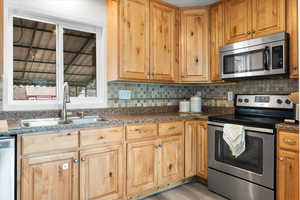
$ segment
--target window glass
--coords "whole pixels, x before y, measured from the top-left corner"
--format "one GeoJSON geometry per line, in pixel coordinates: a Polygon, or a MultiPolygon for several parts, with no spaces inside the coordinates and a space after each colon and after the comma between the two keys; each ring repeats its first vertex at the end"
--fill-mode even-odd
{"type": "Polygon", "coordinates": [[[56,25],[36,21],[14,17],[13,20],[13,88],[14,86],[13,97],[14,100],[56,100],[56,49],[57,51],[56,42],[56,25]]]}
{"type": "Polygon", "coordinates": [[[64,81],[69,83],[70,97],[97,97],[97,92],[96,65],[96,35],[97,34],[68,29],[64,29],[64,81]]]}

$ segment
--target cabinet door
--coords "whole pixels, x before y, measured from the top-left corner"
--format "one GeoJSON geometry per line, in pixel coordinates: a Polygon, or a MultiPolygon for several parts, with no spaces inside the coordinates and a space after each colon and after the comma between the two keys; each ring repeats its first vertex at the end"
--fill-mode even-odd
{"type": "Polygon", "coordinates": [[[231,43],[246,40],[251,38],[251,30],[252,26],[251,21],[251,1],[253,0],[225,0],[225,10],[224,8],[225,16],[225,20],[224,18],[225,26],[225,43],[231,43]]]}
{"type": "Polygon", "coordinates": [[[277,200],[298,200],[299,198],[299,154],[294,152],[279,150],[279,157],[277,167],[278,165],[277,174],[277,200]]]}
{"type": "Polygon", "coordinates": [[[289,54],[290,58],[289,62],[290,72],[290,77],[293,78],[298,78],[298,0],[289,0],[285,3],[287,4],[287,9],[285,10],[289,11],[286,14],[287,18],[286,19],[286,32],[290,34],[289,43],[289,54]]]}
{"type": "Polygon", "coordinates": [[[122,0],[121,2],[120,29],[120,77],[124,79],[142,80],[149,79],[149,19],[149,0],[122,0]]]}
{"type": "Polygon", "coordinates": [[[77,200],[79,187],[78,186],[78,157],[77,153],[64,153],[55,155],[39,157],[27,158],[22,160],[21,188],[21,199],[24,200],[77,200]]]}
{"type": "Polygon", "coordinates": [[[197,161],[197,135],[196,133],[197,125],[196,121],[187,121],[185,124],[185,177],[190,177],[195,176],[197,172],[197,167],[196,169],[197,163],[196,165],[197,161]]]}
{"type": "Polygon", "coordinates": [[[155,140],[150,141],[131,143],[127,144],[127,195],[133,194],[150,189],[156,186],[157,184],[157,145],[155,140]]]}
{"type": "Polygon", "coordinates": [[[211,6],[210,11],[210,29],[211,27],[210,34],[210,39],[211,53],[210,57],[211,73],[211,81],[215,82],[222,81],[220,77],[220,60],[219,47],[223,45],[224,26],[223,23],[224,6],[223,2],[211,6]]]}
{"type": "Polygon", "coordinates": [[[197,128],[196,126],[197,136],[197,176],[198,176],[206,180],[207,180],[208,162],[208,148],[207,123],[205,122],[199,122],[201,121],[197,122],[197,128]]]}
{"type": "Polygon", "coordinates": [[[205,82],[209,81],[210,77],[209,66],[209,13],[208,9],[188,9],[182,11],[181,16],[182,23],[181,30],[181,41],[182,45],[181,52],[181,82],[205,82]]]}
{"type": "Polygon", "coordinates": [[[151,21],[150,30],[150,38],[151,44],[150,63],[151,79],[155,80],[170,81],[174,81],[175,77],[175,67],[177,66],[175,62],[175,50],[176,46],[175,35],[175,20],[176,8],[160,3],[156,1],[151,1],[150,6],[150,16],[151,21]]]}
{"type": "Polygon", "coordinates": [[[168,184],[181,179],[184,177],[184,147],[183,136],[172,136],[162,139],[161,140],[159,146],[160,146],[159,163],[158,181],[159,185],[161,185],[168,184]]]}
{"type": "Polygon", "coordinates": [[[252,0],[252,29],[253,37],[259,37],[270,34],[278,32],[285,31],[285,18],[286,0],[252,0]]]}
{"type": "Polygon", "coordinates": [[[81,159],[80,172],[80,200],[104,200],[108,199],[111,200],[118,199],[122,196],[123,192],[123,160],[122,145],[115,146],[95,149],[87,150],[80,152],[81,159]]]}

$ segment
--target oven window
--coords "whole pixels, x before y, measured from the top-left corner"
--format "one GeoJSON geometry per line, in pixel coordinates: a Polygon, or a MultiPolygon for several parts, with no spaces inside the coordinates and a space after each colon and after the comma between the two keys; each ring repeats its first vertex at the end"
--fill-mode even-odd
{"type": "Polygon", "coordinates": [[[221,162],[249,171],[259,174],[263,174],[263,140],[260,138],[246,135],[246,150],[241,155],[236,158],[233,156],[229,147],[225,141],[223,139],[223,132],[221,131],[216,131],[215,137],[215,143],[216,141],[215,148],[215,159],[220,162],[221,162]]]}
{"type": "Polygon", "coordinates": [[[249,52],[231,55],[227,55],[223,57],[223,70],[224,74],[230,74],[248,72],[260,71],[264,71],[263,56],[264,49],[259,49],[261,50],[257,50],[249,52]]]}

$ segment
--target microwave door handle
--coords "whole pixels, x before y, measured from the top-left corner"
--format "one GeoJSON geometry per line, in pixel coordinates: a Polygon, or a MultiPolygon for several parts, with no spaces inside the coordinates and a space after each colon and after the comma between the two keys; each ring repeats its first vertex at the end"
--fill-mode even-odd
{"type": "Polygon", "coordinates": [[[263,62],[265,70],[269,70],[270,60],[270,51],[269,47],[265,47],[263,54],[263,62]]]}

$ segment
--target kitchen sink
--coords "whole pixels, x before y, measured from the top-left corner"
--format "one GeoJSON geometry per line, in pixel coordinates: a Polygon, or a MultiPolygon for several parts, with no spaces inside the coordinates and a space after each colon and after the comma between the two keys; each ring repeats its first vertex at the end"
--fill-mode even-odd
{"type": "Polygon", "coordinates": [[[59,119],[35,119],[33,120],[23,120],[22,122],[22,126],[25,127],[35,127],[52,126],[64,124],[66,124],[69,122],[65,122],[59,119]]]}
{"type": "Polygon", "coordinates": [[[26,120],[22,120],[21,124],[23,128],[24,127],[30,128],[34,127],[38,127],[53,126],[67,124],[81,124],[90,123],[101,122],[110,121],[114,119],[109,119],[101,117],[95,116],[92,117],[87,117],[81,118],[73,117],[75,118],[70,118],[66,121],[64,121],[58,118],[40,119],[26,120]]]}
{"type": "Polygon", "coordinates": [[[78,124],[89,123],[100,122],[111,121],[111,119],[104,118],[100,117],[87,117],[83,118],[80,118],[70,119],[69,122],[74,124],[78,124]]]}

